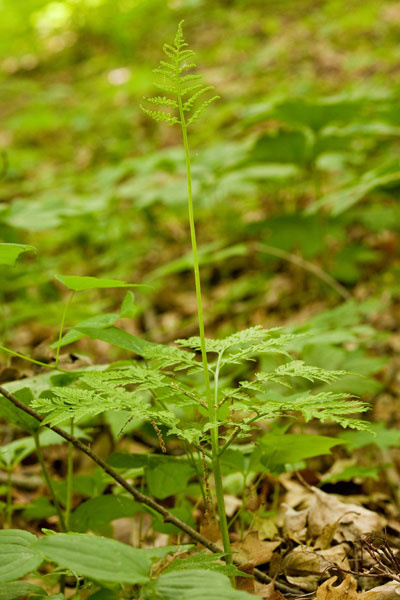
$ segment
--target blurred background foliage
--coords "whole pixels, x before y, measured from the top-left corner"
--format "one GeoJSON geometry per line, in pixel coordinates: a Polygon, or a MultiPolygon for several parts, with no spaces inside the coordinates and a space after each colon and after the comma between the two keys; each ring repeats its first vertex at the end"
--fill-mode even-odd
{"type": "MultiPolygon", "coordinates": [[[[173,38],[178,21],[185,18],[185,36],[194,50],[206,82],[215,86],[221,99],[192,131],[194,186],[209,335],[258,322],[266,326],[303,322],[343,303],[342,313],[327,312],[326,322],[357,325],[368,317],[370,324],[386,330],[395,330],[398,316],[399,266],[400,111],[397,104],[400,81],[400,3],[384,0],[65,0],[0,0],[1,151],[0,232],[1,241],[31,244],[39,250],[38,256],[25,254],[14,269],[0,266],[2,310],[1,343],[29,352],[55,340],[65,292],[53,276],[57,273],[119,278],[152,286],[136,293],[137,308],[133,319],[123,319],[122,327],[161,342],[196,332],[195,304],[186,216],[184,160],[178,130],[153,124],[138,108],[143,96],[154,94],[152,69],[158,64],[162,43],[173,38]]],[[[103,312],[117,310],[124,297],[118,290],[97,291],[75,299],[68,316],[68,326],[103,312]]],[[[76,349],[95,352],[97,360],[109,360],[102,345],[80,340],[76,349]]],[[[332,367],[333,343],[328,335],[325,366],[332,367]]],[[[374,339],[369,328],[364,333],[371,345],[374,339]]],[[[335,354],[337,365],[347,360],[335,354]]]]}

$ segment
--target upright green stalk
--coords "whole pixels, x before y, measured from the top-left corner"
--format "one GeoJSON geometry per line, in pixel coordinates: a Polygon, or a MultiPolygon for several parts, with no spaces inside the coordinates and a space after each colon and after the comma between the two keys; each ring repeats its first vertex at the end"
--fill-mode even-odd
{"type": "Polygon", "coordinates": [[[57,346],[56,353],[55,367],[58,368],[59,360],[60,353],[61,343],[64,327],[66,315],[69,307],[74,296],[75,292],[73,291],[70,295],[64,307],[64,308],[61,321],[59,334],[57,346]]]}
{"type": "Polygon", "coordinates": [[[6,518],[7,528],[11,530],[12,524],[12,467],[8,467],[7,472],[7,485],[6,508],[6,518]]]}
{"type": "MultiPolygon", "coordinates": [[[[69,528],[69,520],[71,511],[72,499],[72,489],[73,467],[73,444],[70,442],[68,446],[67,478],[66,482],[67,486],[66,498],[65,515],[65,524],[67,531],[69,528]]],[[[71,419],[70,428],[70,433],[72,437],[74,433],[74,421],[75,420],[71,419]]]]}
{"type": "Polygon", "coordinates": [[[52,481],[44,461],[43,455],[40,443],[39,434],[37,430],[33,435],[35,443],[36,453],[40,464],[42,469],[43,475],[47,485],[49,491],[52,497],[59,519],[60,527],[63,532],[67,531],[63,515],[55,493],[52,481]]]}
{"type": "MultiPolygon", "coordinates": [[[[221,532],[224,550],[228,554],[227,558],[230,563],[232,561],[229,533],[225,507],[221,472],[219,458],[219,434],[217,422],[217,400],[214,400],[211,390],[206,348],[204,321],[202,305],[201,285],[198,256],[192,194],[191,165],[186,123],[182,103],[181,95],[179,93],[178,98],[179,111],[185,155],[187,179],[188,203],[188,211],[193,258],[193,267],[194,273],[197,304],[201,351],[205,386],[208,405],[208,410],[209,420],[211,424],[211,435],[212,462],[221,532]]],[[[215,384],[217,392],[217,379],[215,384]]]]}
{"type": "MultiPolygon", "coordinates": [[[[209,92],[214,86],[204,86],[200,81],[201,75],[184,73],[197,65],[187,61],[194,56],[194,52],[188,49],[183,37],[181,21],[178,28],[173,45],[165,44],[162,50],[168,59],[160,61],[160,66],[155,71],[164,77],[164,82],[155,86],[175,97],[158,96],[146,99],[151,105],[166,107],[172,111],[149,110],[141,105],[142,110],[155,121],[164,122],[170,125],[180,124],[181,128],[185,155],[187,179],[188,203],[188,210],[193,259],[200,339],[200,344],[208,409],[208,415],[211,426],[210,438],[211,436],[212,462],[219,517],[224,550],[227,554],[227,561],[232,562],[229,534],[224,501],[222,479],[219,458],[219,437],[217,415],[218,406],[212,395],[207,357],[204,323],[202,304],[201,287],[193,205],[190,155],[187,131],[188,127],[198,119],[209,105],[220,96],[216,96],[204,101],[197,109],[195,106],[199,97],[209,92]],[[185,117],[185,112],[189,113],[187,121],[185,117]]],[[[215,386],[218,394],[218,382],[216,377],[215,386]]]]}

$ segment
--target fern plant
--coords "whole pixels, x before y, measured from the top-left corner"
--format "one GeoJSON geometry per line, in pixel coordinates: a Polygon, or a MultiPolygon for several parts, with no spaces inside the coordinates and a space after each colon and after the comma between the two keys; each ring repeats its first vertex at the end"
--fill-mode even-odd
{"type": "Polygon", "coordinates": [[[140,362],[116,364],[105,370],[89,370],[80,374],[71,386],[53,387],[32,402],[32,406],[46,416],[44,422],[53,425],[70,419],[72,423],[102,413],[106,410],[127,411],[135,418],[141,418],[151,423],[159,438],[162,451],[166,450],[160,427],[183,441],[191,454],[193,449],[199,453],[199,463],[212,468],[222,541],[228,562],[232,562],[229,532],[225,509],[220,459],[234,442],[247,437],[260,422],[283,417],[301,416],[307,421],[314,419],[334,421],[345,427],[365,429],[367,424],[351,415],[367,410],[367,405],[344,394],[318,389],[319,382],[328,385],[343,376],[344,371],[329,371],[308,365],[292,356],[293,345],[299,336],[277,328],[268,330],[255,326],[221,339],[207,339],[205,335],[191,180],[191,165],[187,129],[218,96],[213,96],[196,107],[200,98],[214,88],[201,84],[200,76],[186,72],[194,67],[193,54],[184,41],[181,21],[173,45],[163,46],[168,61],[162,61],[157,71],[165,80],[157,86],[169,95],[147,99],[151,105],[164,107],[166,111],[143,108],[144,112],[157,121],[180,126],[186,160],[189,223],[193,255],[193,264],[198,313],[199,336],[177,341],[173,347],[141,341],[125,332],[112,327],[112,335],[101,338],[115,343],[121,337],[121,347],[130,348],[146,360],[140,362]],[[274,358],[275,364],[264,370],[259,368],[266,354],[274,358]],[[249,379],[240,380],[241,374],[250,372],[249,379]],[[298,381],[305,381],[299,392],[298,381]]]}
{"type": "MultiPolygon", "coordinates": [[[[142,110],[155,121],[180,126],[185,154],[187,180],[188,212],[198,313],[199,337],[184,341],[180,340],[178,344],[201,351],[205,392],[208,414],[207,432],[211,443],[211,454],[221,533],[225,551],[230,557],[230,542],[224,502],[220,462],[221,454],[236,437],[258,419],[279,416],[288,409],[285,401],[275,401],[259,404],[248,392],[257,393],[270,379],[282,383],[291,377],[304,377],[311,380],[318,379],[328,381],[338,377],[342,373],[326,373],[296,361],[271,374],[259,374],[255,382],[241,384],[237,390],[223,390],[219,391],[219,379],[221,371],[227,363],[237,364],[265,352],[286,353],[284,348],[288,336],[274,338],[258,327],[241,332],[223,340],[206,340],[205,333],[192,192],[191,163],[188,139],[188,129],[219,96],[215,95],[204,101],[196,108],[198,99],[213,90],[213,86],[204,85],[200,74],[187,73],[197,66],[193,61],[194,53],[184,40],[181,21],[178,26],[173,45],[165,44],[163,50],[167,60],[162,60],[155,72],[163,76],[163,81],[154,85],[169,95],[147,98],[148,103],[167,110],[152,110],[142,106],[142,110]],[[246,415],[240,424],[223,422],[224,427],[230,425],[233,429],[221,449],[220,444],[218,413],[229,402],[231,410],[244,410],[246,415]],[[207,352],[217,354],[216,362],[209,366],[207,352]],[[213,376],[213,391],[210,382],[210,371],[213,376]]],[[[303,413],[306,418],[317,416],[322,418],[329,417],[344,424],[362,427],[360,422],[351,422],[342,415],[364,408],[362,404],[348,404],[342,395],[327,395],[322,398],[317,396],[297,398],[293,408],[303,413]]]]}
{"type": "Polygon", "coordinates": [[[147,99],[152,105],[169,107],[179,116],[159,110],[155,111],[142,108],[146,114],[157,121],[164,121],[171,125],[179,124],[181,129],[185,155],[187,182],[188,208],[188,215],[192,248],[200,340],[205,390],[208,410],[208,416],[211,426],[211,438],[213,470],[222,538],[225,551],[230,558],[230,542],[223,495],[222,479],[218,455],[218,440],[217,409],[211,391],[205,337],[199,265],[194,214],[192,190],[191,163],[188,139],[188,127],[198,120],[207,108],[219,96],[214,96],[204,101],[198,108],[194,108],[198,99],[212,90],[213,86],[203,86],[201,75],[186,72],[197,66],[193,61],[194,52],[188,48],[188,44],[184,40],[182,29],[183,21],[180,21],[173,45],[165,44],[163,50],[167,60],[162,60],[155,72],[162,75],[164,79],[162,83],[156,83],[156,87],[173,97],[159,96],[147,99]]]}
{"type": "Polygon", "coordinates": [[[127,410],[134,416],[151,422],[160,440],[161,448],[165,450],[160,427],[182,440],[188,448],[197,450],[204,463],[208,460],[212,466],[221,535],[227,561],[232,562],[229,533],[225,510],[220,459],[234,442],[249,435],[261,420],[300,415],[307,421],[311,419],[332,420],[346,427],[365,428],[363,421],[351,418],[351,414],[365,410],[366,405],[343,394],[315,391],[312,386],[317,382],[330,383],[343,375],[343,371],[327,371],[292,359],[290,348],[297,336],[276,328],[268,331],[257,325],[222,339],[214,340],[205,337],[200,275],[194,214],[188,129],[218,96],[212,96],[201,103],[200,99],[211,92],[213,87],[202,84],[200,75],[188,73],[194,66],[192,52],[184,41],[181,21],[172,45],[164,44],[165,59],[155,71],[164,79],[155,85],[167,95],[148,98],[147,102],[158,110],[141,107],[144,112],[155,121],[180,126],[186,162],[188,211],[198,315],[199,336],[177,341],[174,347],[147,343],[135,348],[146,362],[112,367],[104,371],[88,371],[70,387],[56,387],[34,401],[33,406],[46,415],[45,422],[55,425],[69,418],[76,421],[83,417],[94,416],[108,410],[127,410]],[[279,358],[280,363],[266,371],[254,372],[250,379],[238,382],[237,373],[249,370],[249,364],[257,365],[261,357],[268,354],[279,358]],[[299,393],[291,386],[301,378],[309,385],[308,389],[299,393]]]}

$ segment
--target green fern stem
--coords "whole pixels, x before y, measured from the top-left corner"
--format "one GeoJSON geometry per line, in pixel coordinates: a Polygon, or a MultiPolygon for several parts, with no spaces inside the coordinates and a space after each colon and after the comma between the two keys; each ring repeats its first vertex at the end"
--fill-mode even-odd
{"type": "MultiPolygon", "coordinates": [[[[73,451],[74,447],[71,441],[68,446],[67,472],[66,491],[66,502],[64,518],[65,526],[68,532],[69,528],[69,522],[71,511],[72,502],[73,484],[73,451]]],[[[73,436],[74,434],[74,421],[73,417],[70,421],[70,435],[73,436]]]]}
{"type": "Polygon", "coordinates": [[[194,215],[192,191],[191,166],[190,155],[186,125],[180,89],[178,83],[178,104],[185,156],[187,177],[188,209],[190,231],[193,257],[193,264],[197,304],[201,352],[209,418],[212,427],[210,432],[211,438],[212,460],[213,471],[222,539],[227,562],[232,563],[232,559],[227,519],[226,515],[222,482],[222,478],[219,459],[219,435],[217,423],[217,407],[212,395],[211,390],[206,348],[204,321],[202,304],[201,285],[197,245],[194,215]]]}

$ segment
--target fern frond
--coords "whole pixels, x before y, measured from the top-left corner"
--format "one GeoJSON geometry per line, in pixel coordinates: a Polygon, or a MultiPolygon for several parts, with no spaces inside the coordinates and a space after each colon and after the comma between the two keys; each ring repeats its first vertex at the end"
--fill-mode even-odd
{"type": "MultiPolygon", "coordinates": [[[[268,332],[258,325],[253,327],[245,329],[225,338],[218,340],[207,338],[206,341],[206,350],[209,352],[222,353],[234,346],[245,344],[250,344],[265,338],[268,332]]],[[[181,346],[190,348],[197,351],[201,349],[200,339],[197,335],[187,339],[180,339],[175,341],[175,343],[181,346]]]]}
{"type": "Polygon", "coordinates": [[[301,377],[310,381],[313,382],[317,380],[322,381],[326,383],[330,383],[336,380],[340,377],[347,374],[345,373],[347,372],[338,370],[337,371],[331,370],[331,371],[312,366],[306,365],[302,360],[294,360],[275,369],[274,373],[279,377],[283,376],[296,377],[301,377]]]}
{"type": "Polygon", "coordinates": [[[180,83],[183,84],[190,81],[201,80],[202,78],[202,76],[198,74],[190,74],[180,77],[180,83]]]}
{"type": "MultiPolygon", "coordinates": [[[[93,388],[88,390],[80,387],[72,387],[52,388],[49,396],[37,398],[33,405],[42,413],[47,415],[44,420],[44,424],[50,423],[55,425],[72,418],[76,421],[84,417],[95,416],[109,410],[125,410],[131,413],[134,417],[166,425],[168,427],[175,427],[180,420],[172,412],[153,408],[143,395],[139,393],[139,389],[147,390],[159,385],[161,389],[165,384],[159,382],[152,372],[147,373],[147,381],[141,378],[141,383],[133,393],[120,386],[125,379],[114,381],[119,377],[117,372],[111,376],[111,370],[106,376],[104,372],[96,372],[88,373],[79,381],[93,388]]],[[[126,379],[126,373],[123,373],[122,377],[126,379]]]]}
{"type": "MultiPolygon", "coordinates": [[[[162,60],[160,60],[160,65],[171,70],[175,76],[176,73],[176,67],[175,65],[162,60]]],[[[155,68],[154,72],[158,71],[155,68]]]]}
{"type": "Polygon", "coordinates": [[[177,96],[178,94],[178,90],[176,86],[168,85],[170,84],[158,83],[154,82],[154,86],[163,91],[171,94],[177,96]]]}
{"type": "Polygon", "coordinates": [[[188,126],[194,123],[201,115],[212,102],[220,98],[220,96],[215,96],[209,100],[204,102],[193,114],[191,118],[188,120],[187,124],[188,126]]]}
{"type": "Polygon", "coordinates": [[[198,89],[203,87],[203,85],[202,83],[199,83],[188,86],[181,90],[181,97],[184,98],[184,97],[198,89]]]}
{"type": "Polygon", "coordinates": [[[158,122],[165,122],[169,125],[173,125],[180,122],[177,118],[173,116],[168,113],[161,111],[154,111],[147,109],[141,105],[140,106],[141,110],[150,117],[154,120],[158,122]]]}
{"type": "Polygon", "coordinates": [[[160,369],[166,369],[171,367],[175,370],[183,370],[188,369],[189,373],[201,370],[202,368],[201,364],[195,360],[195,354],[173,346],[162,346],[164,347],[146,348],[145,355],[145,359],[154,360],[154,364],[160,369]]]}
{"type": "Polygon", "coordinates": [[[195,56],[196,56],[196,53],[190,49],[187,49],[179,52],[179,57],[180,61],[186,60],[195,56]]]}
{"type": "MultiPolygon", "coordinates": [[[[188,70],[196,67],[197,65],[194,63],[188,63],[186,64],[181,65],[178,70],[179,74],[180,74],[186,70],[188,70]]],[[[184,78],[181,78],[181,82],[183,79],[184,78]]],[[[200,75],[199,77],[201,77],[200,75]]]]}
{"type": "MultiPolygon", "coordinates": [[[[153,72],[162,75],[168,79],[174,81],[176,81],[177,77],[176,78],[176,73],[168,71],[160,67],[153,69],[153,72]]],[[[177,88],[174,88],[174,93],[178,94],[177,88]]]]}
{"type": "Polygon", "coordinates": [[[153,390],[167,386],[166,376],[156,369],[147,368],[139,365],[133,365],[122,369],[111,369],[107,371],[90,371],[84,374],[80,379],[82,383],[100,392],[107,387],[113,389],[130,385],[136,385],[138,390],[153,390]]]}
{"type": "Polygon", "coordinates": [[[182,28],[183,26],[183,21],[182,19],[178,25],[177,31],[174,40],[174,47],[178,50],[188,45],[184,40],[182,28]]]}
{"type": "Polygon", "coordinates": [[[177,50],[170,45],[166,43],[163,46],[163,51],[166,56],[172,59],[175,59],[177,50]]]}
{"type": "Polygon", "coordinates": [[[181,111],[189,112],[194,108],[194,104],[198,97],[207,92],[213,89],[213,86],[204,86],[200,82],[202,78],[200,74],[183,74],[187,71],[196,67],[195,62],[188,62],[196,54],[186,46],[189,46],[184,40],[182,28],[183,21],[181,21],[178,26],[177,32],[174,39],[173,45],[167,44],[163,44],[163,52],[169,60],[161,60],[158,68],[154,69],[154,72],[163,76],[168,82],[155,83],[156,87],[172,95],[174,99],[169,101],[164,96],[161,102],[159,102],[159,96],[149,100],[152,104],[168,106],[176,110],[180,110],[180,118],[171,115],[165,116],[161,113],[150,111],[141,107],[147,115],[159,122],[163,121],[170,125],[178,123],[185,127],[190,125],[197,120],[204,111],[219,96],[215,96],[201,105],[192,115],[190,119],[186,123],[181,111]],[[182,105],[182,99],[192,93],[192,96],[182,105]]]}
{"type": "Polygon", "coordinates": [[[183,108],[184,111],[189,111],[193,106],[193,105],[198,98],[203,94],[215,88],[213,87],[215,86],[205,86],[207,87],[203,87],[196,92],[184,103],[183,108]]]}
{"type": "Polygon", "coordinates": [[[166,97],[157,96],[153,97],[146,97],[145,99],[146,101],[158,106],[166,106],[174,108],[178,108],[178,103],[174,100],[168,98],[166,97]]]}

